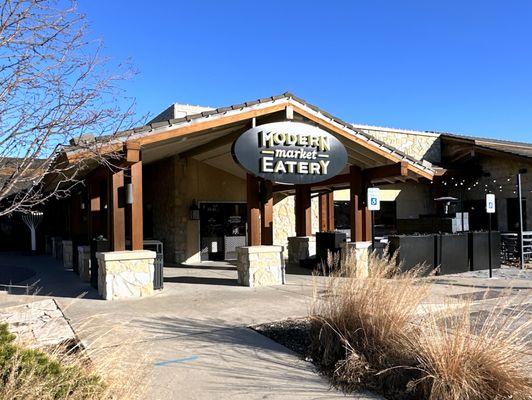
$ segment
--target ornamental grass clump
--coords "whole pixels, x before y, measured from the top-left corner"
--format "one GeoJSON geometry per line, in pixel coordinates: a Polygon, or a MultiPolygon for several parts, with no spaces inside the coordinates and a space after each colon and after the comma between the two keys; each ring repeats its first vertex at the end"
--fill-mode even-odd
{"type": "Polygon", "coordinates": [[[412,353],[416,355],[416,367],[422,371],[422,379],[413,383],[424,398],[431,400],[499,400],[507,399],[520,400],[532,399],[532,371],[530,341],[532,322],[528,316],[525,303],[520,301],[512,302],[507,298],[495,302],[489,311],[476,311],[468,301],[460,307],[445,307],[440,313],[431,313],[424,319],[420,329],[412,336],[406,338],[412,353]]]}
{"type": "MultiPolygon", "coordinates": [[[[414,359],[405,339],[417,328],[412,322],[419,306],[427,296],[429,285],[417,278],[422,274],[423,268],[417,268],[403,272],[396,262],[395,258],[390,259],[373,253],[369,255],[369,260],[359,259],[352,253],[348,253],[342,263],[336,261],[337,267],[328,267],[332,271],[327,279],[322,295],[316,295],[311,315],[313,323],[313,338],[312,355],[322,369],[331,375],[334,383],[350,391],[363,386],[382,387],[384,391],[389,386],[395,387],[404,386],[412,379],[417,378],[418,371],[407,369],[394,369],[398,366],[414,364],[414,359]]],[[[335,263],[335,257],[330,255],[328,264],[335,263]]]]}
{"type": "Polygon", "coordinates": [[[530,319],[526,318],[523,303],[515,303],[515,296],[500,296],[504,299],[488,305],[489,312],[476,311],[467,299],[430,306],[429,297],[432,281],[424,278],[428,269],[420,267],[405,271],[395,258],[370,254],[369,260],[359,259],[352,252],[341,263],[331,255],[327,269],[332,271],[320,291],[316,290],[311,314],[312,328],[312,359],[330,377],[333,383],[347,391],[365,388],[376,390],[394,399],[464,400],[531,399],[530,360],[530,319]]]}

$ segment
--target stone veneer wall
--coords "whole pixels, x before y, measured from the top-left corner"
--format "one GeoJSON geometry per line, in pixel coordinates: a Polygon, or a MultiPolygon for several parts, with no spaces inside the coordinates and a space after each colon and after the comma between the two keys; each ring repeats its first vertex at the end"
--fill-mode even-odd
{"type": "Polygon", "coordinates": [[[284,284],[285,278],[285,264],[281,246],[246,246],[237,248],[237,261],[238,283],[243,286],[256,287],[284,284]]]}
{"type": "MultiPolygon", "coordinates": [[[[288,196],[281,194],[274,194],[274,200],[273,223],[273,241],[274,245],[284,246],[284,258],[288,257],[287,248],[288,250],[288,238],[295,236],[295,199],[294,195],[288,196]]],[[[319,231],[319,201],[317,196],[311,199],[311,217],[312,233],[315,233],[319,231]]]]}
{"type": "Polygon", "coordinates": [[[355,126],[379,140],[388,144],[402,151],[408,155],[418,160],[424,159],[433,163],[439,163],[441,160],[441,142],[438,134],[426,132],[391,129],[367,126],[355,126]]]}
{"type": "Polygon", "coordinates": [[[63,262],[63,266],[66,268],[72,268],[73,266],[73,244],[71,240],[63,240],[62,243],[62,250],[63,256],[62,258],[63,262]]]}
{"type": "Polygon", "coordinates": [[[90,246],[78,246],[78,269],[81,280],[85,282],[90,282],[91,257],[90,250],[90,246]]]}
{"type": "Polygon", "coordinates": [[[165,248],[165,262],[171,263],[194,262],[200,262],[199,221],[189,220],[189,209],[193,202],[222,202],[227,201],[246,202],[246,181],[202,162],[190,158],[184,159],[173,157],[147,166],[144,181],[145,187],[149,187],[150,194],[145,198],[145,202],[152,204],[153,222],[153,238],[162,241],[165,248]]]}
{"type": "Polygon", "coordinates": [[[135,251],[120,251],[99,253],[95,254],[99,264],[98,273],[98,289],[99,293],[104,299],[109,300],[150,296],[154,293],[154,260],[156,256],[156,252],[145,250],[139,250],[135,251]]]}
{"type": "Polygon", "coordinates": [[[287,255],[288,237],[295,236],[295,196],[287,196],[280,194],[275,194],[274,197],[273,220],[273,244],[276,245],[282,246],[284,250],[284,256],[286,259],[287,255]]]}

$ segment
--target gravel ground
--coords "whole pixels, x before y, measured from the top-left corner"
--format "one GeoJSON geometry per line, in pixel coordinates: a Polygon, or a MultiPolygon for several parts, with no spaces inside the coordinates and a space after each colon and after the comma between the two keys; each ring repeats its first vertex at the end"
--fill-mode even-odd
{"type": "MultiPolygon", "coordinates": [[[[512,267],[502,266],[504,267],[493,269],[493,279],[514,280],[532,280],[532,269],[520,269],[512,267]]],[[[465,272],[457,274],[453,274],[442,276],[437,277],[439,278],[447,277],[450,278],[489,278],[489,269],[475,271],[465,272]]]]}
{"type": "Polygon", "coordinates": [[[251,327],[252,329],[265,336],[277,342],[286,347],[304,359],[309,361],[310,335],[310,323],[309,319],[286,319],[288,320],[283,320],[251,327]]]}

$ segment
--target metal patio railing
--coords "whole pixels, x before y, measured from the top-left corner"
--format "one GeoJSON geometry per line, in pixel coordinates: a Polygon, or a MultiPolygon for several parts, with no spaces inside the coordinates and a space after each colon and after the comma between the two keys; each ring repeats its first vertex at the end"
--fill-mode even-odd
{"type": "MultiPolygon", "coordinates": [[[[520,251],[519,234],[511,232],[509,233],[501,233],[501,256],[502,260],[507,262],[514,263],[514,262],[519,263],[520,251]]],[[[525,263],[529,263],[532,259],[532,231],[523,231],[523,258],[525,263]]]]}

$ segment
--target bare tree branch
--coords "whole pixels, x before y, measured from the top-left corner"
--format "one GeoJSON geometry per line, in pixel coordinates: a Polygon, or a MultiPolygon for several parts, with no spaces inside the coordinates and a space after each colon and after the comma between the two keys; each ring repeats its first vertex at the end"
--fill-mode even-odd
{"type": "MultiPolygon", "coordinates": [[[[121,110],[119,104],[124,97],[118,86],[119,82],[133,74],[127,66],[118,74],[111,74],[106,69],[107,61],[100,56],[100,43],[86,40],[87,23],[83,15],[77,12],[75,2],[66,3],[50,0],[5,0],[0,7],[0,216],[17,211],[26,211],[37,207],[51,198],[66,196],[79,182],[80,175],[87,166],[87,161],[81,160],[73,164],[60,163],[59,156],[71,138],[87,138],[87,134],[97,138],[105,134],[112,134],[131,127],[132,104],[125,110],[121,110]]],[[[109,156],[100,152],[103,140],[77,140],[75,147],[89,152],[92,162],[110,163],[109,156]]]]}

